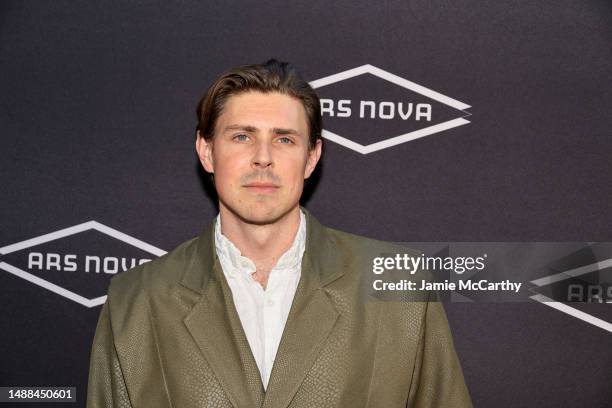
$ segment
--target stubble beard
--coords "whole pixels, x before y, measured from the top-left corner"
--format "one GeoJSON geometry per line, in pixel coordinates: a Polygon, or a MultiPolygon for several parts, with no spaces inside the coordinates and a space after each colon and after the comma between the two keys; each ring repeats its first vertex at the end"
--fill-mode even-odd
{"type": "Polygon", "coordinates": [[[244,223],[254,225],[262,226],[275,224],[297,207],[299,207],[299,201],[295,204],[285,209],[275,206],[273,197],[258,196],[249,203],[244,205],[232,205],[220,199],[219,205],[223,207],[235,217],[244,223]]]}

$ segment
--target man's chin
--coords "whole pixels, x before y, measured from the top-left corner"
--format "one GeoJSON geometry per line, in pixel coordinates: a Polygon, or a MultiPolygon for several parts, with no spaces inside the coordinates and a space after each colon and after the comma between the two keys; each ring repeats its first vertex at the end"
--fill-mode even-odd
{"type": "Polygon", "coordinates": [[[267,208],[258,206],[254,208],[249,208],[242,211],[235,211],[234,214],[237,215],[240,220],[245,223],[255,225],[269,225],[274,224],[290,213],[293,208],[286,209],[276,208],[267,208]]]}
{"type": "Polygon", "coordinates": [[[243,222],[255,225],[268,225],[273,224],[277,222],[281,219],[284,214],[280,212],[273,212],[253,211],[255,212],[250,212],[242,217],[241,218],[243,222]]]}

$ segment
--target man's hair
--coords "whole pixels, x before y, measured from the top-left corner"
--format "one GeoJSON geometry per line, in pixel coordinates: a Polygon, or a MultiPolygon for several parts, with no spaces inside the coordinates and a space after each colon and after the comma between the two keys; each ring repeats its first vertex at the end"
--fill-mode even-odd
{"type": "Polygon", "coordinates": [[[291,96],[300,100],[305,110],[309,127],[309,148],[312,149],[321,137],[322,123],[319,97],[309,84],[305,81],[291,64],[271,59],[263,64],[247,65],[235,68],[225,73],[212,84],[205,95],[199,102],[196,110],[198,121],[196,131],[208,141],[212,140],[217,120],[221,113],[227,100],[231,96],[250,91],[257,91],[265,93],[275,92],[291,96]]]}

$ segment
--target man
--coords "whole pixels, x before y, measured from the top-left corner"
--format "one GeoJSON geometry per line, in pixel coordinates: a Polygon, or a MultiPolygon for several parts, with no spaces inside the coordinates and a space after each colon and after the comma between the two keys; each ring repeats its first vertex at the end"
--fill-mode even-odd
{"type": "Polygon", "coordinates": [[[164,256],[113,278],[100,316],[92,351],[88,395],[88,407],[385,407],[465,407],[471,404],[443,310],[439,302],[391,302],[371,298],[363,288],[375,256],[398,250],[395,246],[326,228],[298,204],[305,180],[312,174],[321,156],[321,118],[318,96],[290,65],[272,60],[265,64],[240,67],[225,74],[213,84],[199,105],[196,150],[204,169],[211,174],[219,199],[219,215],[200,237],[190,240],[164,256]]]}

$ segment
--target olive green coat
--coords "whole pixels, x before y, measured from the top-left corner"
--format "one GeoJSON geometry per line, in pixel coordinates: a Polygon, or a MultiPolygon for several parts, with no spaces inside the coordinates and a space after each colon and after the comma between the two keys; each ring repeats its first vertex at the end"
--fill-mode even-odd
{"type": "Polygon", "coordinates": [[[214,223],[199,237],[185,243],[166,255],[113,277],[108,292],[108,299],[101,312],[91,353],[87,406],[91,408],[106,407],[172,407],[176,408],[209,407],[271,408],[326,407],[472,407],[445,314],[440,302],[388,302],[368,297],[362,287],[372,273],[372,256],[396,252],[398,247],[324,227],[306,210],[307,236],[301,277],[276,356],[267,390],[263,388],[259,373],[214,249],[214,223]]]}

